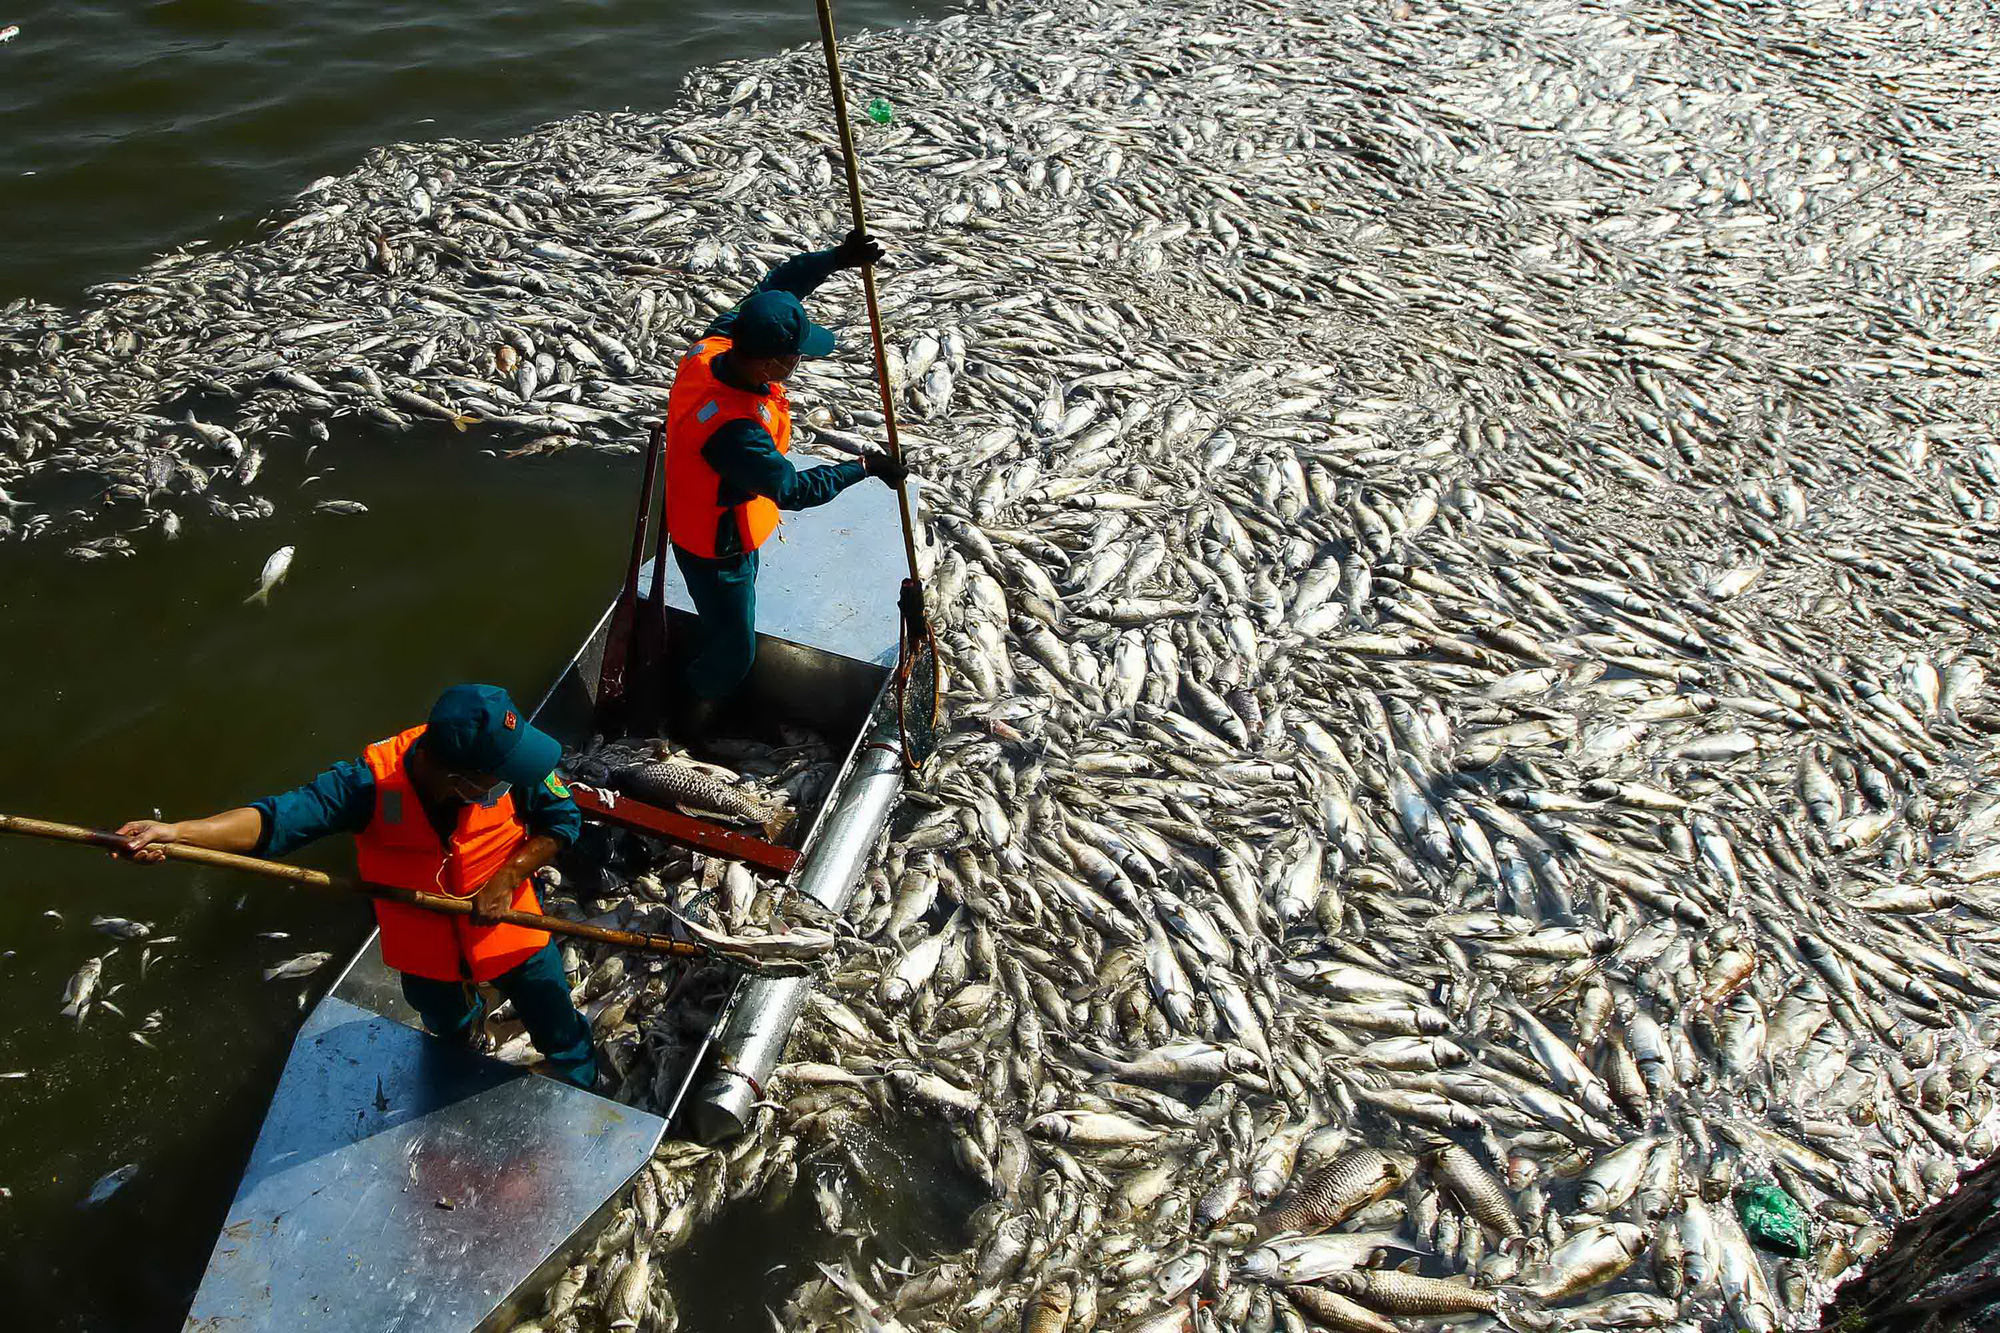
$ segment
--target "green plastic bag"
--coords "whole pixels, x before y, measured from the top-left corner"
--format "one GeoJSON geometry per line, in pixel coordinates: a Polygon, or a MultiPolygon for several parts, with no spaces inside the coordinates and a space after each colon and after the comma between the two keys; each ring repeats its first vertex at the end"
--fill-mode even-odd
{"type": "Polygon", "coordinates": [[[1809,1220],[1797,1202],[1786,1191],[1771,1183],[1760,1183],[1739,1188],[1736,1195],[1739,1217],[1749,1239],[1760,1248],[1789,1257],[1806,1258],[1811,1254],[1809,1220]]]}

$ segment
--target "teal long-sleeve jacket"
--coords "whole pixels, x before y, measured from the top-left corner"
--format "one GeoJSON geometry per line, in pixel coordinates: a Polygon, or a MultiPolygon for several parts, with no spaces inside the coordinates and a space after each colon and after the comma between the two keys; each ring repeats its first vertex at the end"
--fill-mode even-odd
{"type": "MultiPolygon", "coordinates": [[[[305,785],[250,803],[264,821],[256,855],[279,857],[331,833],[360,833],[372,821],[375,804],[375,780],[365,761],[358,758],[336,762],[305,785]]],[[[554,775],[531,791],[514,793],[517,812],[531,834],[549,835],[566,846],[574,842],[581,832],[583,816],[559,778],[554,775]]],[[[450,839],[453,822],[440,823],[441,813],[425,807],[442,840],[450,839]]]]}
{"type": "MultiPolygon", "coordinates": [[[[778,450],[772,436],[756,420],[740,419],[722,424],[702,446],[702,456],[723,480],[717,499],[724,506],[742,503],[753,496],[766,496],[784,510],[801,510],[825,504],[867,475],[857,461],[800,469],[778,450]]],[[[786,292],[803,300],[839,267],[833,249],[800,254],[776,266],[748,295],[772,289],[786,292]]],[[[740,538],[733,523],[719,525],[717,558],[740,555],[740,538]]],[[[741,306],[719,315],[706,329],[704,337],[729,336],[741,306]]]]}

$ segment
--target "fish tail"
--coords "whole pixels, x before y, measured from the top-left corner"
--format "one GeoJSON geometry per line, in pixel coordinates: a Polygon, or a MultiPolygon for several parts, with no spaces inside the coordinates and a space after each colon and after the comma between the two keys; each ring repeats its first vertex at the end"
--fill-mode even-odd
{"type": "Polygon", "coordinates": [[[244,599],[244,604],[268,605],[270,587],[261,587],[244,599]]]}

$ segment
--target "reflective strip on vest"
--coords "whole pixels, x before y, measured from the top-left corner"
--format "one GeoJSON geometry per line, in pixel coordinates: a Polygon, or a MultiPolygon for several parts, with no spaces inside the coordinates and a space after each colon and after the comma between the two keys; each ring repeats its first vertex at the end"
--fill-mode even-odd
{"type": "MultiPolygon", "coordinates": [[[[461,805],[448,847],[441,842],[408,777],[404,759],[425,730],[420,726],[368,747],[362,756],[376,783],[375,817],[356,837],[357,865],[362,878],[373,883],[464,898],[474,894],[529,837],[509,793],[482,804],[461,805]]],[[[434,912],[379,898],[374,903],[385,964],[399,971],[438,980],[488,981],[520,964],[549,941],[547,932],[509,924],[480,925],[465,917],[434,912]]],[[[519,911],[540,912],[531,881],[524,878],[514,891],[510,906],[519,911]]]]}

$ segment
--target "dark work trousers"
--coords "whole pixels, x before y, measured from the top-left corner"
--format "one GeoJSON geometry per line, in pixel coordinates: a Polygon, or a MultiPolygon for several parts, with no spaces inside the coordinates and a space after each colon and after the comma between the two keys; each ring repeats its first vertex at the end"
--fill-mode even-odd
{"type": "MultiPolygon", "coordinates": [[[[569,985],[559,949],[551,940],[532,956],[490,981],[513,1004],[516,1013],[553,1074],[586,1089],[594,1088],[597,1068],[589,1025],[571,1002],[569,985]]],[[[402,973],[404,998],[418,1011],[428,1032],[445,1039],[468,1040],[476,1020],[484,1013],[484,999],[477,990],[457,981],[443,981],[402,973]]]]}
{"type": "Polygon", "coordinates": [[[693,554],[676,545],[673,552],[698,615],[693,650],[685,660],[682,681],[690,694],[699,699],[716,700],[730,696],[747,676],[756,654],[756,582],[759,560],[757,551],[713,559],[693,554]]]}

